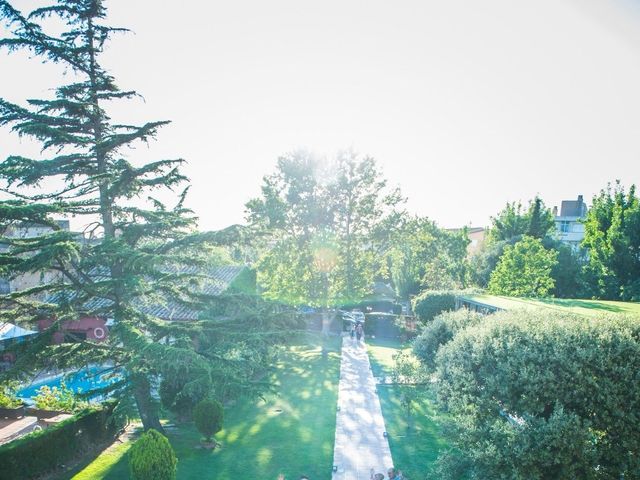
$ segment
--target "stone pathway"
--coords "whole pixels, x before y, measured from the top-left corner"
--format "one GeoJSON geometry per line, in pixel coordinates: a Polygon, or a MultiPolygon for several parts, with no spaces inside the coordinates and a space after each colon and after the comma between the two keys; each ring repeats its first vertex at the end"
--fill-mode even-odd
{"type": "Polygon", "coordinates": [[[343,342],[338,399],[339,410],[337,414],[334,454],[334,465],[337,469],[332,476],[332,480],[369,480],[371,467],[377,472],[386,474],[387,469],[393,465],[388,442],[384,434],[386,430],[374,379],[370,369],[369,358],[364,344],[354,345],[350,337],[344,337],[343,342]]]}

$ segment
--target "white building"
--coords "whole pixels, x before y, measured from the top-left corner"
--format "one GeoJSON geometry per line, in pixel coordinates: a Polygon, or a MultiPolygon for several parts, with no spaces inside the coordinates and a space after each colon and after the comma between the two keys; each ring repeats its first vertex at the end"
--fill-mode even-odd
{"type": "Polygon", "coordinates": [[[560,211],[560,215],[558,215],[557,207],[554,207],[553,211],[555,219],[555,223],[558,239],[564,243],[568,244],[577,249],[584,238],[585,234],[584,224],[582,222],[586,216],[588,210],[586,205],[583,200],[583,196],[579,195],[577,200],[570,200],[562,201],[560,211]]]}

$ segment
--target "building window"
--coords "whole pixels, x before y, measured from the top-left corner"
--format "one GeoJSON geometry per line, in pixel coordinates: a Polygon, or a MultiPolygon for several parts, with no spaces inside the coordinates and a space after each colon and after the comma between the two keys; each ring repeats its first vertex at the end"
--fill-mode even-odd
{"type": "Polygon", "coordinates": [[[570,230],[570,221],[561,221],[560,224],[560,232],[564,233],[568,233],[570,230]]]}

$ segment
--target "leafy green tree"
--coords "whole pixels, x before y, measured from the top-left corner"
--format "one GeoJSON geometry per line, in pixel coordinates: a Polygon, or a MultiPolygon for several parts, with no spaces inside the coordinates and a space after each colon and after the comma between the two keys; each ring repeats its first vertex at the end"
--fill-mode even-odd
{"type": "Polygon", "coordinates": [[[207,442],[211,442],[213,436],[222,429],[223,421],[223,407],[216,399],[204,399],[195,406],[193,413],[194,422],[198,430],[204,435],[207,442]]]}
{"type": "Polygon", "coordinates": [[[513,246],[506,246],[503,254],[496,268],[492,273],[489,285],[489,292],[499,295],[530,297],[540,297],[548,295],[554,287],[554,281],[550,274],[557,261],[557,252],[553,250],[546,250],[540,240],[526,236],[513,246]]]}
{"type": "Polygon", "coordinates": [[[129,453],[129,462],[131,478],[134,480],[172,480],[176,478],[177,460],[174,451],[166,437],[154,429],[150,429],[141,436],[133,445],[129,453]]]}
{"type": "Polygon", "coordinates": [[[547,208],[541,198],[537,196],[529,203],[528,211],[524,211],[521,203],[512,202],[506,204],[505,208],[499,212],[497,216],[491,218],[492,223],[492,227],[489,232],[489,238],[491,242],[507,241],[517,236],[526,235],[536,238],[543,239],[554,227],[554,219],[551,210],[547,208]]]}
{"type": "Polygon", "coordinates": [[[544,245],[547,250],[554,250],[558,252],[557,261],[551,272],[551,276],[554,281],[554,287],[552,293],[553,297],[564,298],[581,298],[585,296],[585,283],[584,268],[586,264],[587,255],[584,249],[579,248],[577,249],[558,240],[548,236],[542,240],[544,245]]]}
{"type": "Polygon", "coordinates": [[[59,64],[67,70],[66,83],[57,87],[50,98],[29,100],[24,107],[0,98],[0,126],[10,126],[15,133],[42,143],[42,159],[11,155],[0,164],[0,187],[8,198],[0,202],[0,227],[35,223],[51,227],[51,232],[32,238],[1,238],[5,248],[0,254],[0,274],[7,277],[45,271],[57,272],[58,277],[40,286],[1,296],[0,320],[32,322],[45,318],[54,320],[52,326],[23,349],[14,368],[6,374],[15,377],[44,368],[77,368],[88,363],[113,365],[124,377],[110,387],[120,399],[121,413],[139,416],[145,427],[162,431],[158,416],[158,403],[150,393],[160,377],[181,375],[186,381],[184,393],[196,399],[213,390],[222,398],[233,393],[256,393],[270,360],[269,345],[292,325],[287,323],[291,316],[257,300],[234,295],[217,299],[203,293],[212,280],[204,271],[211,265],[205,247],[225,242],[233,231],[198,233],[194,215],[184,205],[188,182],[180,171],[182,159],[167,159],[141,164],[127,157],[137,143],[150,141],[166,120],[136,125],[112,122],[108,114],[113,102],[135,99],[135,91],[121,90],[99,61],[110,35],[121,30],[106,24],[106,10],[101,0],[59,0],[24,15],[5,0],[0,0],[0,21],[7,27],[0,46],[12,50],[26,50],[46,61],[59,64]],[[68,320],[75,320],[82,315],[114,320],[106,341],[98,343],[67,337],[61,345],[51,345],[51,336],[68,320]],[[159,305],[191,311],[195,321],[177,323],[164,320],[157,311],[159,305]],[[73,216],[87,225],[83,236],[59,229],[53,215],[73,216]],[[172,207],[150,196],[154,191],[178,192],[172,207]]]}
{"type": "Polygon", "coordinates": [[[619,182],[613,187],[609,186],[593,199],[592,206],[585,221],[585,237],[581,245],[589,251],[589,261],[586,272],[591,280],[592,294],[601,298],[609,299],[640,300],[640,200],[636,194],[635,185],[631,186],[628,193],[619,182]]]}
{"type": "Polygon", "coordinates": [[[398,295],[403,298],[408,298],[419,293],[422,289],[445,289],[460,288],[465,285],[467,272],[466,257],[467,253],[466,248],[469,242],[466,231],[452,232],[440,229],[431,221],[425,218],[416,217],[408,220],[394,233],[387,255],[391,277],[398,295]]]}
{"type": "Polygon", "coordinates": [[[635,380],[640,364],[640,323],[637,318],[620,316],[595,318],[578,317],[546,310],[502,312],[490,316],[480,323],[460,331],[437,354],[438,400],[454,421],[451,441],[461,459],[458,465],[464,467],[465,472],[443,471],[440,478],[497,478],[618,480],[640,478],[640,460],[636,454],[640,446],[640,434],[636,426],[636,413],[640,404],[640,384],[635,380]]]}
{"type": "Polygon", "coordinates": [[[525,234],[528,228],[529,223],[523,210],[521,203],[511,202],[513,203],[507,203],[505,207],[498,213],[496,217],[491,217],[492,226],[488,233],[489,241],[495,241],[508,240],[515,236],[525,234]]]}
{"type": "Polygon", "coordinates": [[[264,177],[261,196],[246,203],[247,218],[252,228],[268,240],[263,244],[263,255],[258,263],[258,280],[266,297],[292,303],[325,306],[357,301],[369,293],[380,264],[379,246],[386,238],[379,228],[397,217],[394,213],[403,200],[395,190],[389,190],[374,160],[370,158],[361,158],[351,152],[340,154],[335,162],[323,162],[307,151],[298,151],[280,158],[275,173],[264,177]]]}

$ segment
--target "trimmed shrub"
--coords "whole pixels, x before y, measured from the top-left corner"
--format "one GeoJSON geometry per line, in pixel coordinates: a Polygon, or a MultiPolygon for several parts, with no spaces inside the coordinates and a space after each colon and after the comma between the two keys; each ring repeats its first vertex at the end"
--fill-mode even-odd
{"type": "Polygon", "coordinates": [[[171,445],[166,437],[152,428],[146,432],[134,443],[129,453],[129,462],[131,477],[134,480],[171,480],[176,479],[177,459],[171,445]]]}
{"type": "Polygon", "coordinates": [[[477,325],[464,329],[439,350],[436,360],[439,381],[437,385],[439,402],[449,412],[456,428],[452,432],[451,445],[465,457],[468,470],[465,475],[441,474],[441,479],[478,478],[574,479],[611,480],[640,478],[640,431],[638,427],[640,407],[640,318],[620,316],[584,317],[543,310],[498,312],[477,325]]]}
{"type": "Polygon", "coordinates": [[[434,371],[436,363],[436,355],[440,347],[453,339],[457,332],[469,326],[475,325],[481,322],[484,317],[482,314],[464,308],[456,311],[443,312],[436,316],[432,322],[425,326],[421,333],[416,338],[413,343],[413,351],[415,355],[427,369],[434,371]]]}
{"type": "Polygon", "coordinates": [[[0,480],[11,480],[19,478],[34,478],[52,472],[70,460],[115,437],[119,428],[116,424],[108,421],[113,407],[113,403],[104,408],[93,408],[85,410],[64,421],[40,431],[35,432],[0,446],[0,480]]]}
{"type": "Polygon", "coordinates": [[[220,402],[214,399],[205,399],[197,404],[193,412],[193,418],[197,428],[205,437],[208,442],[210,442],[213,436],[222,429],[223,419],[223,408],[220,402]]]}
{"type": "Polygon", "coordinates": [[[456,305],[456,294],[452,291],[430,291],[428,290],[413,299],[413,310],[416,315],[422,322],[427,323],[431,321],[439,314],[445,311],[454,310],[456,305]]]}

